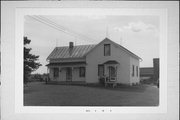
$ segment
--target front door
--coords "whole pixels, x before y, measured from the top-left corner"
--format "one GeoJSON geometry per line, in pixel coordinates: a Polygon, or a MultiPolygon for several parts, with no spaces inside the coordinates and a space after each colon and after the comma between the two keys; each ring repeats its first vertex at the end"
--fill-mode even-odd
{"type": "Polygon", "coordinates": [[[66,81],[72,81],[72,68],[70,67],[69,66],[66,70],[66,81]]]}
{"type": "Polygon", "coordinates": [[[116,68],[115,66],[110,66],[108,67],[109,69],[109,80],[112,81],[116,81],[116,71],[117,73],[116,68]]]}

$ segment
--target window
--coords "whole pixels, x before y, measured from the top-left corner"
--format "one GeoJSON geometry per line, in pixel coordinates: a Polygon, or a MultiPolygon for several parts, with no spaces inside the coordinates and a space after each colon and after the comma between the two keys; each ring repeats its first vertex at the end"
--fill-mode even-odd
{"type": "Polygon", "coordinates": [[[132,65],[132,76],[134,76],[134,65],[132,65]]]}
{"type": "Polygon", "coordinates": [[[85,77],[85,67],[80,67],[79,73],[79,77],[85,77]]]}
{"type": "Polygon", "coordinates": [[[111,51],[110,48],[110,44],[104,44],[104,56],[110,56],[111,51]]]}
{"type": "Polygon", "coordinates": [[[59,77],[59,68],[54,68],[54,77],[59,77]]]}
{"type": "Polygon", "coordinates": [[[136,66],[136,74],[138,78],[138,66],[136,66]]]}
{"type": "Polygon", "coordinates": [[[109,76],[112,77],[116,77],[116,71],[115,67],[111,66],[109,66],[109,76]]]}
{"type": "Polygon", "coordinates": [[[104,65],[98,65],[98,76],[101,76],[99,77],[104,76],[104,65]]]}

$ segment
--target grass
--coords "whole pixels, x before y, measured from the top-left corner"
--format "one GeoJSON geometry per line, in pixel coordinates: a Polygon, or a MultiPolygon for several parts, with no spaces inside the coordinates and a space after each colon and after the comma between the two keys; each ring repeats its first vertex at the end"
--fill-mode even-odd
{"type": "Polygon", "coordinates": [[[33,82],[28,84],[29,85],[24,88],[24,105],[27,106],[157,106],[159,103],[159,89],[154,86],[147,85],[131,86],[123,86],[123,85],[116,88],[106,87],[108,88],[106,88],[102,86],[95,86],[87,85],[89,86],[81,85],[50,85],[38,82],[33,82]]]}

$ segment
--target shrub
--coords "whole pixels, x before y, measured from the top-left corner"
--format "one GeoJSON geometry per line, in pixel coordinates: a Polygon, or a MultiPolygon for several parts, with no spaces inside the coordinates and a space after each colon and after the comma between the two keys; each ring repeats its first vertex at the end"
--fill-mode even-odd
{"type": "Polygon", "coordinates": [[[105,84],[105,78],[104,77],[100,77],[99,79],[99,83],[103,85],[105,84]]]}

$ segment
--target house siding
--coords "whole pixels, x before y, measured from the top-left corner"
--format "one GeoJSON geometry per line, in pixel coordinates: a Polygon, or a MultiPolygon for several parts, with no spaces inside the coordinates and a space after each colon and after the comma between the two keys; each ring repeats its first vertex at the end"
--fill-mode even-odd
{"type": "Polygon", "coordinates": [[[65,68],[61,68],[60,72],[59,73],[59,77],[58,81],[66,81],[66,69],[65,68]]]}
{"type": "Polygon", "coordinates": [[[139,60],[133,57],[130,57],[130,69],[131,67],[130,72],[130,84],[132,84],[136,83],[134,84],[139,83],[140,79],[139,75],[140,76],[139,62],[139,60]],[[134,64],[134,76],[132,76],[132,75],[133,69],[132,71],[133,67],[132,69],[133,66],[134,64]],[[138,66],[138,77],[137,74],[136,67],[138,66]]]}
{"type": "Polygon", "coordinates": [[[105,41],[91,51],[86,57],[87,67],[86,71],[87,75],[86,76],[86,82],[89,83],[98,83],[98,64],[101,64],[109,60],[115,60],[121,64],[118,65],[117,78],[117,82],[120,83],[126,84],[130,84],[130,55],[126,53],[126,52],[122,50],[117,46],[113,44],[109,40],[105,41]],[[111,55],[109,56],[104,56],[104,44],[110,44],[111,46],[111,55]]]}
{"type": "Polygon", "coordinates": [[[73,71],[73,76],[72,81],[85,81],[85,77],[79,77],[79,73],[80,69],[78,68],[74,68],[73,71]]]}

